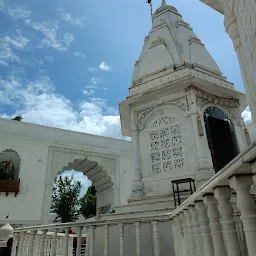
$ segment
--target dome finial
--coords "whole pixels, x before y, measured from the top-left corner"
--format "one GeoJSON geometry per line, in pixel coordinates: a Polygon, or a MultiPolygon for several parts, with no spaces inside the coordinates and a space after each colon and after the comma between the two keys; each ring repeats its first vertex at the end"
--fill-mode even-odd
{"type": "Polygon", "coordinates": [[[166,2],[166,0],[162,0],[162,5],[167,5],[166,2]]]}

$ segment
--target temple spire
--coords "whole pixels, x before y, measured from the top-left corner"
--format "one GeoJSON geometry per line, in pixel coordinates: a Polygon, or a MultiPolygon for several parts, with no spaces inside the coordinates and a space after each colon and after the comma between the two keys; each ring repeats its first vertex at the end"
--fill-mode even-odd
{"type": "Polygon", "coordinates": [[[166,0],[162,0],[162,5],[167,5],[166,2],[166,0]]]}

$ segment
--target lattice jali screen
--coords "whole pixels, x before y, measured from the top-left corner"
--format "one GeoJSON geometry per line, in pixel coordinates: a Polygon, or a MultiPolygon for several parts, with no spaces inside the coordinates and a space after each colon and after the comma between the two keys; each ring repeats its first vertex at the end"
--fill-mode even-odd
{"type": "Polygon", "coordinates": [[[182,131],[180,123],[174,117],[162,116],[155,120],[151,126],[151,130],[149,132],[149,136],[151,152],[152,170],[153,174],[156,174],[170,172],[176,169],[182,169],[185,165],[185,156],[183,142],[182,131]]]}

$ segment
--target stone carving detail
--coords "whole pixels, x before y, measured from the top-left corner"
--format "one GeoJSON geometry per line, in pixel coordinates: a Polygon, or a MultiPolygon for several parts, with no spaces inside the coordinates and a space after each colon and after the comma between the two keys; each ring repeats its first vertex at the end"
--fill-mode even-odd
{"type": "Polygon", "coordinates": [[[155,120],[150,127],[157,130],[149,132],[149,136],[151,148],[151,152],[152,170],[153,174],[158,174],[173,171],[171,170],[183,168],[185,165],[184,153],[184,149],[182,143],[182,134],[180,125],[175,122],[176,118],[165,116],[161,116],[155,120]]]}

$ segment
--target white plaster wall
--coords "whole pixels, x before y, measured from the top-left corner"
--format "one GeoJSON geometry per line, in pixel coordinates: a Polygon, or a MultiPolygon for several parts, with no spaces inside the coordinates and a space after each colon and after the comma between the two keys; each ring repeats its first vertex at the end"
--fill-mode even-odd
{"type": "Polygon", "coordinates": [[[15,150],[19,155],[21,159],[20,172],[20,192],[16,198],[10,192],[7,198],[4,193],[0,193],[0,223],[5,221],[5,217],[10,213],[10,223],[29,225],[30,224],[48,223],[50,217],[49,213],[52,190],[53,179],[62,168],[75,159],[82,159],[87,156],[89,160],[98,162],[107,172],[114,184],[112,189],[108,189],[105,194],[101,193],[99,197],[100,204],[105,205],[111,203],[113,206],[123,204],[127,204],[127,200],[131,193],[131,184],[133,177],[132,159],[131,152],[132,150],[130,142],[65,130],[47,127],[4,119],[0,119],[0,152],[9,149],[15,150]]]}
{"type": "Polygon", "coordinates": [[[251,123],[247,125],[247,128],[250,135],[251,140],[254,141],[256,140],[256,123],[251,123]]]}

